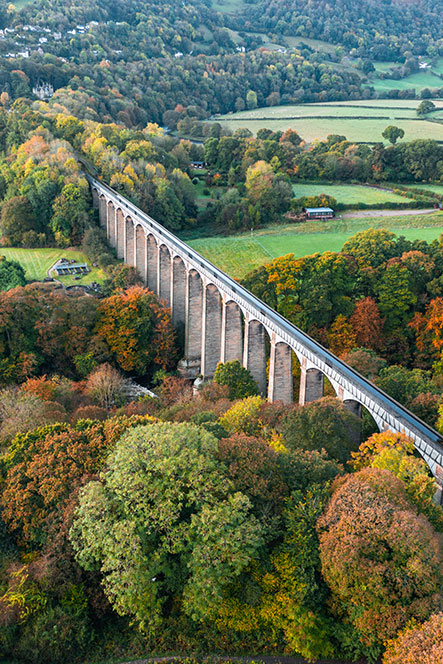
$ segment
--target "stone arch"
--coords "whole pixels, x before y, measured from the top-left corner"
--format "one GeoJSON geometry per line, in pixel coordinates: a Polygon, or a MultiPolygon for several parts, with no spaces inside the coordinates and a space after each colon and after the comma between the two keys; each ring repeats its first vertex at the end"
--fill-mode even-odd
{"type": "Polygon", "coordinates": [[[266,358],[266,344],[269,335],[265,327],[261,322],[254,318],[246,319],[245,328],[244,345],[243,364],[250,372],[257,384],[260,394],[265,395],[266,393],[267,382],[266,367],[267,363],[266,358]]]}
{"type": "Polygon", "coordinates": [[[99,195],[98,191],[96,187],[91,187],[92,201],[93,207],[94,209],[98,209],[99,205],[99,195]]]}
{"type": "Polygon", "coordinates": [[[164,244],[160,244],[158,252],[158,291],[159,297],[164,300],[169,304],[171,300],[171,254],[169,248],[164,244]]]}
{"type": "Polygon", "coordinates": [[[143,227],[138,223],[135,228],[135,263],[137,271],[139,275],[146,284],[147,281],[146,251],[146,244],[145,233],[143,227]]]}
{"type": "Polygon", "coordinates": [[[186,318],[185,357],[187,362],[194,368],[198,375],[200,369],[201,359],[202,337],[202,315],[203,293],[203,283],[200,275],[195,269],[191,269],[188,273],[187,278],[186,318]]]}
{"type": "Polygon", "coordinates": [[[361,419],[360,442],[366,439],[373,434],[383,430],[384,426],[383,421],[379,418],[376,419],[369,409],[360,400],[347,398],[343,402],[345,406],[361,419]]]}
{"type": "Polygon", "coordinates": [[[124,260],[128,265],[135,266],[135,240],[134,223],[131,217],[127,215],[125,222],[125,255],[124,260]]]}
{"type": "Polygon", "coordinates": [[[114,203],[110,200],[107,205],[107,236],[109,244],[114,248],[116,247],[116,217],[114,203]]]}
{"type": "Polygon", "coordinates": [[[221,357],[221,336],[222,314],[222,302],[220,293],[218,289],[215,285],[210,283],[203,288],[202,335],[202,355],[201,372],[204,378],[213,378],[217,365],[220,361],[221,357]]]}
{"type": "Polygon", "coordinates": [[[107,204],[105,196],[102,194],[99,198],[99,221],[100,225],[103,229],[107,227],[107,204]]]}
{"type": "Polygon", "coordinates": [[[116,254],[118,259],[125,259],[125,221],[123,212],[121,208],[117,208],[116,213],[116,254]]]}
{"type": "Polygon", "coordinates": [[[222,308],[222,321],[221,350],[220,361],[224,363],[235,360],[242,362],[243,358],[243,333],[244,323],[243,312],[240,306],[233,300],[223,301],[222,308]]]}
{"type": "Polygon", "coordinates": [[[276,343],[271,341],[271,346],[269,370],[268,397],[269,401],[282,401],[288,404],[293,403],[293,352],[290,346],[284,342],[278,342],[276,343]]]}
{"type": "Polygon", "coordinates": [[[158,253],[158,249],[157,242],[154,236],[150,233],[146,239],[146,263],[148,267],[148,288],[157,294],[157,273],[158,253]]]}
{"type": "Polygon", "coordinates": [[[186,317],[186,271],[185,264],[179,255],[174,255],[172,262],[172,275],[171,298],[172,319],[175,326],[185,323],[186,317]]]}

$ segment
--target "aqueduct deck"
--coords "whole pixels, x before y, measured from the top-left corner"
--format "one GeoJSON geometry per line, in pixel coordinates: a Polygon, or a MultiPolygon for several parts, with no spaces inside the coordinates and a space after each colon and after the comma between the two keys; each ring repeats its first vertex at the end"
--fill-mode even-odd
{"type": "Polygon", "coordinates": [[[182,368],[191,376],[213,377],[217,363],[238,359],[249,369],[260,389],[272,401],[281,400],[289,404],[293,399],[292,368],[292,351],[297,357],[301,366],[300,404],[322,397],[324,376],[328,378],[339,398],[357,414],[365,406],[381,430],[386,429],[409,436],[437,479],[439,485],[443,485],[443,440],[441,435],[330,352],[257,298],[231,278],[118,193],[97,179],[87,175],[92,191],[94,206],[99,208],[100,225],[106,229],[108,240],[117,252],[117,257],[136,267],[147,286],[168,303],[171,308],[174,325],[181,323],[185,325],[185,357],[182,368]],[[265,335],[269,336],[270,348],[269,379],[267,379],[265,335]]]}

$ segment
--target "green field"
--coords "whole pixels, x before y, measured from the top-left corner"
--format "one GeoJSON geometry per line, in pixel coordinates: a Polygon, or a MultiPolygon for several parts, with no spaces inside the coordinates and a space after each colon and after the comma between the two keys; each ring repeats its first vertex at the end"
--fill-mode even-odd
{"type": "Polygon", "coordinates": [[[315,183],[297,183],[293,185],[293,191],[294,197],[298,198],[304,196],[316,196],[322,193],[335,198],[338,203],[347,204],[363,203],[368,204],[379,204],[391,202],[405,202],[405,199],[401,196],[392,192],[362,185],[342,185],[315,183]]]}
{"type": "Polygon", "coordinates": [[[204,238],[189,241],[188,244],[230,275],[236,278],[242,278],[251,270],[279,256],[292,253],[297,257],[325,251],[340,251],[345,241],[357,232],[369,228],[386,228],[410,240],[421,239],[428,241],[438,238],[443,231],[443,212],[437,212],[426,216],[418,215],[391,217],[378,217],[367,219],[362,218],[342,220],[338,219],[327,222],[310,222],[272,227],[239,236],[204,238]]]}
{"type": "Polygon", "coordinates": [[[370,86],[374,88],[378,93],[388,91],[393,89],[404,90],[416,89],[418,91],[424,88],[439,88],[441,85],[441,80],[433,74],[431,70],[427,70],[414,73],[402,79],[380,79],[375,77],[370,79],[370,86]]]}
{"type": "Polygon", "coordinates": [[[47,275],[49,268],[59,259],[63,257],[76,260],[78,262],[85,262],[92,268],[89,273],[78,280],[74,280],[73,276],[57,278],[65,285],[77,285],[88,284],[94,281],[101,283],[106,277],[105,273],[99,269],[91,267],[91,262],[87,256],[80,251],[69,249],[58,249],[54,248],[34,249],[10,248],[0,248],[0,254],[11,260],[15,260],[23,266],[27,280],[43,280],[47,275]]]}
{"type": "MultiPolygon", "coordinates": [[[[416,109],[420,100],[365,100],[347,102],[334,102],[322,104],[309,104],[287,105],[262,108],[223,115],[215,118],[215,120],[232,129],[247,127],[255,134],[262,127],[283,131],[288,128],[296,129],[304,140],[311,142],[316,139],[324,139],[329,134],[334,133],[344,135],[351,141],[374,142],[383,140],[381,134],[388,124],[400,125],[405,131],[404,142],[419,138],[431,138],[443,141],[443,124],[417,118],[416,109]]],[[[443,110],[443,100],[434,100],[435,105],[443,110]]]]}
{"type": "Polygon", "coordinates": [[[409,185],[412,188],[424,189],[428,191],[443,195],[443,184],[423,184],[417,183],[419,184],[409,185]]]}

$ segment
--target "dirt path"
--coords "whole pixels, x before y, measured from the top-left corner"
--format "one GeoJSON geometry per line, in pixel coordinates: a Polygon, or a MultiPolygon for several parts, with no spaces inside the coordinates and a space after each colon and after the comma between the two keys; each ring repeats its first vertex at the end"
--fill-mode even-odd
{"type": "Polygon", "coordinates": [[[383,217],[405,216],[430,214],[439,210],[433,208],[431,209],[401,209],[397,210],[379,209],[373,209],[345,212],[337,218],[360,218],[383,217]]]}

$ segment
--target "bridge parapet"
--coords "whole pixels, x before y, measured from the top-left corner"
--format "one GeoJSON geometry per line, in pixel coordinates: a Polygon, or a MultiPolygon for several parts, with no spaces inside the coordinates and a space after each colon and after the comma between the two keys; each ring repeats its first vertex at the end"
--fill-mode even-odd
{"type": "Polygon", "coordinates": [[[174,323],[185,323],[185,360],[181,366],[190,376],[212,378],[217,362],[238,359],[251,371],[262,393],[267,393],[270,400],[280,400],[290,403],[293,399],[293,362],[296,357],[301,368],[300,403],[322,397],[324,376],[328,379],[338,397],[346,404],[359,404],[371,414],[380,430],[387,429],[410,436],[441,486],[443,482],[443,440],[439,433],[378,388],[264,303],[120,194],[90,175],[86,175],[91,187],[94,205],[99,211],[101,225],[106,228],[109,241],[116,249],[117,255],[136,267],[146,284],[170,304],[174,323]],[[269,380],[266,375],[267,348],[269,348],[269,380]]]}

